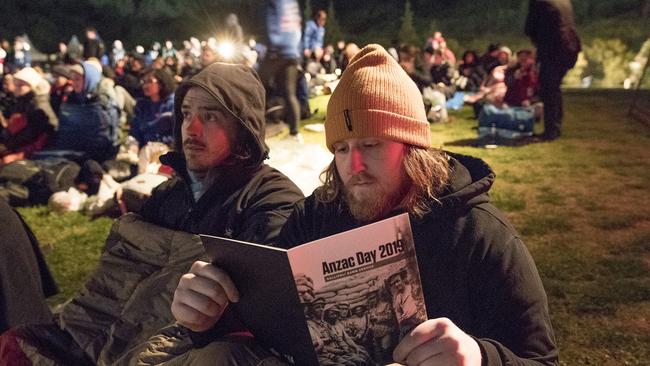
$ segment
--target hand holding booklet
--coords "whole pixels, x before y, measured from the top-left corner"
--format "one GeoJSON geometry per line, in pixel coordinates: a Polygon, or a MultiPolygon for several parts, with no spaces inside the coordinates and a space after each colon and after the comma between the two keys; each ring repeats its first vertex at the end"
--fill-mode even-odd
{"type": "Polygon", "coordinates": [[[240,292],[240,301],[230,305],[240,319],[254,335],[257,341],[297,365],[384,365],[392,362],[392,351],[403,336],[427,318],[408,214],[401,214],[378,222],[301,245],[287,250],[217,237],[202,235],[202,240],[212,263],[228,272],[240,292]]]}

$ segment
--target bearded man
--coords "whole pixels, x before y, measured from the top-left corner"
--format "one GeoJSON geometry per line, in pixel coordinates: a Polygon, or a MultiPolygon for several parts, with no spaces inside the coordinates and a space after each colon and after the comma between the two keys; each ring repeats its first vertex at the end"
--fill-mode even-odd
{"type": "MultiPolygon", "coordinates": [[[[304,200],[297,203],[280,234],[277,245],[288,248],[355,228],[404,212],[409,213],[428,318],[401,339],[393,353],[394,362],[410,365],[452,365],[475,366],[514,364],[539,365],[556,365],[558,356],[548,312],[547,299],[534,262],[516,231],[489,201],[488,192],[496,176],[484,161],[431,148],[431,135],[419,89],[398,64],[380,45],[369,45],[360,51],[350,62],[329,102],[325,125],[327,146],[334,154],[334,159],[324,174],[324,185],[304,200]]],[[[191,317],[178,313],[177,320],[196,332],[220,326],[221,311],[232,301],[239,300],[236,285],[224,271],[206,263],[201,271],[181,282],[173,303],[193,304],[191,317]],[[193,293],[205,293],[201,302],[190,300],[193,293]]]]}

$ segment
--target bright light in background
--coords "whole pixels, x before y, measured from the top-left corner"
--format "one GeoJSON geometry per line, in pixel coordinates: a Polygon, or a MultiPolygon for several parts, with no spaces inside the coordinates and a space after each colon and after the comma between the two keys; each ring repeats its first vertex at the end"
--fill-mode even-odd
{"type": "Polygon", "coordinates": [[[230,59],[234,56],[235,48],[232,42],[226,41],[224,41],[219,43],[217,50],[221,57],[225,59],[230,59]]]}

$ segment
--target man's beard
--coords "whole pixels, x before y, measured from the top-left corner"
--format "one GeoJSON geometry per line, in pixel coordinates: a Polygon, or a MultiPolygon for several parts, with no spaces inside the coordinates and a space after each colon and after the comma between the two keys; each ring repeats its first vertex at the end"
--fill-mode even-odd
{"type": "Polygon", "coordinates": [[[353,187],[355,183],[360,181],[365,182],[369,181],[376,183],[376,179],[362,172],[350,179],[344,188],[345,198],[346,202],[353,217],[360,222],[371,222],[375,220],[380,219],[399,206],[405,194],[404,183],[398,189],[390,191],[386,187],[377,184],[373,184],[371,189],[358,190],[353,187]]]}

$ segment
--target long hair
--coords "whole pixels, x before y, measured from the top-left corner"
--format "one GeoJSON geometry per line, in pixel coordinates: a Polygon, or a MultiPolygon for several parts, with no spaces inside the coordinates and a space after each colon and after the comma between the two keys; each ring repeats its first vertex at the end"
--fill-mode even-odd
{"type": "MultiPolygon", "coordinates": [[[[408,181],[409,187],[401,202],[400,206],[405,208],[409,213],[418,218],[422,217],[431,211],[434,205],[439,203],[438,197],[448,182],[449,178],[449,167],[448,156],[442,150],[433,148],[425,148],[409,145],[403,160],[403,164],[408,181]]],[[[343,184],[336,167],[334,159],[327,168],[321,173],[320,178],[323,183],[314,193],[319,201],[328,203],[340,200],[343,196],[343,184]]]]}

